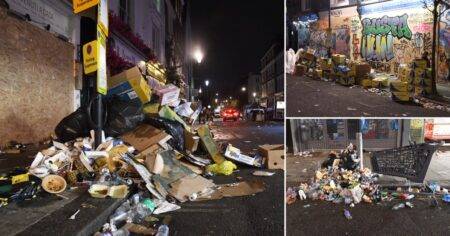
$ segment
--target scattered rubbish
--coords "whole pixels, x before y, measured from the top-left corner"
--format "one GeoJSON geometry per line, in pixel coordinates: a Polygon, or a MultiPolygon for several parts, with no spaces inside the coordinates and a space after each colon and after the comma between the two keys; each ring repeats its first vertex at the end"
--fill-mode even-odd
{"type": "Polygon", "coordinates": [[[77,215],[80,211],[81,210],[77,210],[74,214],[69,217],[70,220],[75,220],[75,219],[77,215]]]}
{"type": "Polygon", "coordinates": [[[262,160],[260,156],[251,157],[247,155],[242,154],[240,150],[230,144],[228,144],[224,156],[228,158],[235,161],[245,164],[253,166],[260,167],[262,166],[262,160]]]}
{"type": "Polygon", "coordinates": [[[214,174],[228,175],[232,174],[235,169],[237,169],[237,167],[233,162],[229,161],[223,161],[222,163],[218,164],[214,164],[207,166],[206,171],[211,173],[214,174]]]}
{"type": "Polygon", "coordinates": [[[409,208],[413,208],[414,206],[414,204],[410,202],[405,202],[405,205],[409,208]]]}
{"type": "Polygon", "coordinates": [[[302,207],[304,208],[308,208],[312,206],[309,204],[307,204],[302,207]]]}
{"type": "Polygon", "coordinates": [[[405,208],[406,204],[405,206],[405,203],[399,203],[395,205],[392,207],[392,210],[398,210],[404,208],[405,208]]]}
{"type": "Polygon", "coordinates": [[[258,176],[272,176],[276,173],[275,172],[261,171],[255,171],[254,170],[253,175],[258,176]]]}
{"type": "Polygon", "coordinates": [[[350,211],[349,211],[346,209],[344,209],[344,216],[345,216],[347,220],[351,220],[352,219],[352,215],[351,215],[350,211]]]}
{"type": "Polygon", "coordinates": [[[447,203],[450,203],[450,194],[444,194],[444,196],[442,198],[443,201],[447,203]]]}
{"type": "Polygon", "coordinates": [[[56,175],[49,175],[45,177],[44,177],[42,181],[42,186],[45,191],[55,194],[63,192],[66,189],[67,185],[65,179],[60,176],[56,175]]]}

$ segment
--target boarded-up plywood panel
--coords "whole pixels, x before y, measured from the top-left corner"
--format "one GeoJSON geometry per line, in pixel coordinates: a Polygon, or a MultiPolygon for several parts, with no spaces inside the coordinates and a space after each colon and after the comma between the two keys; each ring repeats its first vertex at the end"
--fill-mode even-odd
{"type": "Polygon", "coordinates": [[[0,139],[0,146],[11,140],[22,142],[35,142],[50,136],[58,122],[73,110],[73,98],[74,82],[72,69],[73,53],[73,46],[57,38],[48,32],[24,21],[8,16],[4,9],[0,9],[0,139]]]}

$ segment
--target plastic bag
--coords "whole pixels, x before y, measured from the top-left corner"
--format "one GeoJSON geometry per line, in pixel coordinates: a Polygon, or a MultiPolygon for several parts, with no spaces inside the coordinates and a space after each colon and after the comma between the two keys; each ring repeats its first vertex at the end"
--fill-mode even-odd
{"type": "Polygon", "coordinates": [[[140,102],[132,101],[123,101],[118,98],[114,98],[109,100],[107,106],[107,113],[108,111],[107,121],[105,125],[105,132],[107,136],[113,137],[117,137],[136,128],[140,124],[142,123],[145,118],[140,102]]]}
{"type": "Polygon", "coordinates": [[[83,108],[78,108],[77,110],[64,118],[59,122],[55,129],[55,132],[58,138],[58,141],[63,142],[63,143],[69,141],[76,139],[76,138],[89,136],[89,132],[91,128],[88,121],[88,116],[86,110],[83,108]]]}
{"type": "Polygon", "coordinates": [[[184,135],[184,126],[180,123],[176,121],[171,121],[171,120],[159,117],[147,117],[144,122],[157,128],[163,130],[173,137],[173,138],[168,141],[168,144],[177,150],[182,151],[184,151],[184,142],[185,144],[184,135]]]}
{"type": "Polygon", "coordinates": [[[296,60],[295,56],[295,51],[293,49],[289,49],[286,54],[286,73],[288,74],[292,74],[294,73],[296,60]]]}

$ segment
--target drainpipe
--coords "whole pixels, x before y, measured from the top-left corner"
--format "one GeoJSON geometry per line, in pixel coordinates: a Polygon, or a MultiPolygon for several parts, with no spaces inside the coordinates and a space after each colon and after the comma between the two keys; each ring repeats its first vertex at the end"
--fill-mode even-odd
{"type": "Polygon", "coordinates": [[[328,49],[328,58],[331,58],[332,57],[331,46],[331,1],[328,1],[329,8],[328,11],[329,11],[328,16],[328,36],[329,41],[328,44],[329,42],[328,49]]]}

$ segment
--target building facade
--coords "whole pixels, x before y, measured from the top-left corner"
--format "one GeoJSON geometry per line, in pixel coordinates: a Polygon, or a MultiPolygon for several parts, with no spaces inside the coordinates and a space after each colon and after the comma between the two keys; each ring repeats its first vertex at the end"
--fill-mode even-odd
{"type": "Polygon", "coordinates": [[[291,149],[295,154],[302,151],[343,149],[351,143],[358,145],[357,133],[362,132],[363,146],[364,150],[376,150],[394,148],[408,145],[413,142],[420,143],[424,143],[424,137],[425,119],[378,119],[374,120],[370,119],[351,119],[347,120],[343,119],[309,119],[301,120],[294,119],[289,121],[290,128],[288,138],[292,146],[291,149]]]}
{"type": "MultiPolygon", "coordinates": [[[[425,51],[431,55],[432,48],[433,26],[433,17],[431,12],[424,8],[422,0],[363,0],[359,1],[351,0],[321,0],[317,1],[305,0],[288,0],[287,47],[295,49],[302,48],[313,50],[316,56],[327,56],[328,52],[346,55],[352,61],[367,61],[376,71],[391,73],[396,73],[400,65],[410,63],[416,58],[420,58],[425,51]],[[393,30],[386,32],[382,31],[387,27],[393,30]]],[[[450,31],[449,23],[450,10],[446,10],[442,15],[439,24],[439,38],[437,52],[437,85],[448,86],[449,70],[447,61],[450,56],[450,43],[449,39],[450,31]]]]}
{"type": "Polygon", "coordinates": [[[261,78],[260,74],[253,73],[249,73],[247,77],[247,100],[249,104],[251,104],[258,103],[261,96],[261,78]]]}
{"type": "MultiPolygon", "coordinates": [[[[0,128],[0,147],[10,140],[26,143],[39,141],[50,136],[56,125],[65,117],[81,106],[86,106],[95,94],[95,79],[83,74],[81,49],[84,44],[96,39],[96,10],[92,8],[78,14],[73,14],[72,0],[0,0],[0,26],[4,31],[0,36],[0,92],[3,101],[0,105],[0,128]]],[[[107,51],[108,76],[111,76],[131,67],[141,60],[146,61],[151,60],[156,61],[165,66],[176,65],[176,71],[182,78],[186,70],[184,66],[185,50],[185,40],[186,3],[182,0],[109,0],[109,33],[107,51]],[[167,52],[168,44],[173,48],[172,53],[167,52]]]]}
{"type": "Polygon", "coordinates": [[[268,49],[264,55],[261,60],[261,94],[260,105],[266,108],[266,119],[284,119],[284,56],[283,47],[280,43],[275,43],[268,49]]]}

